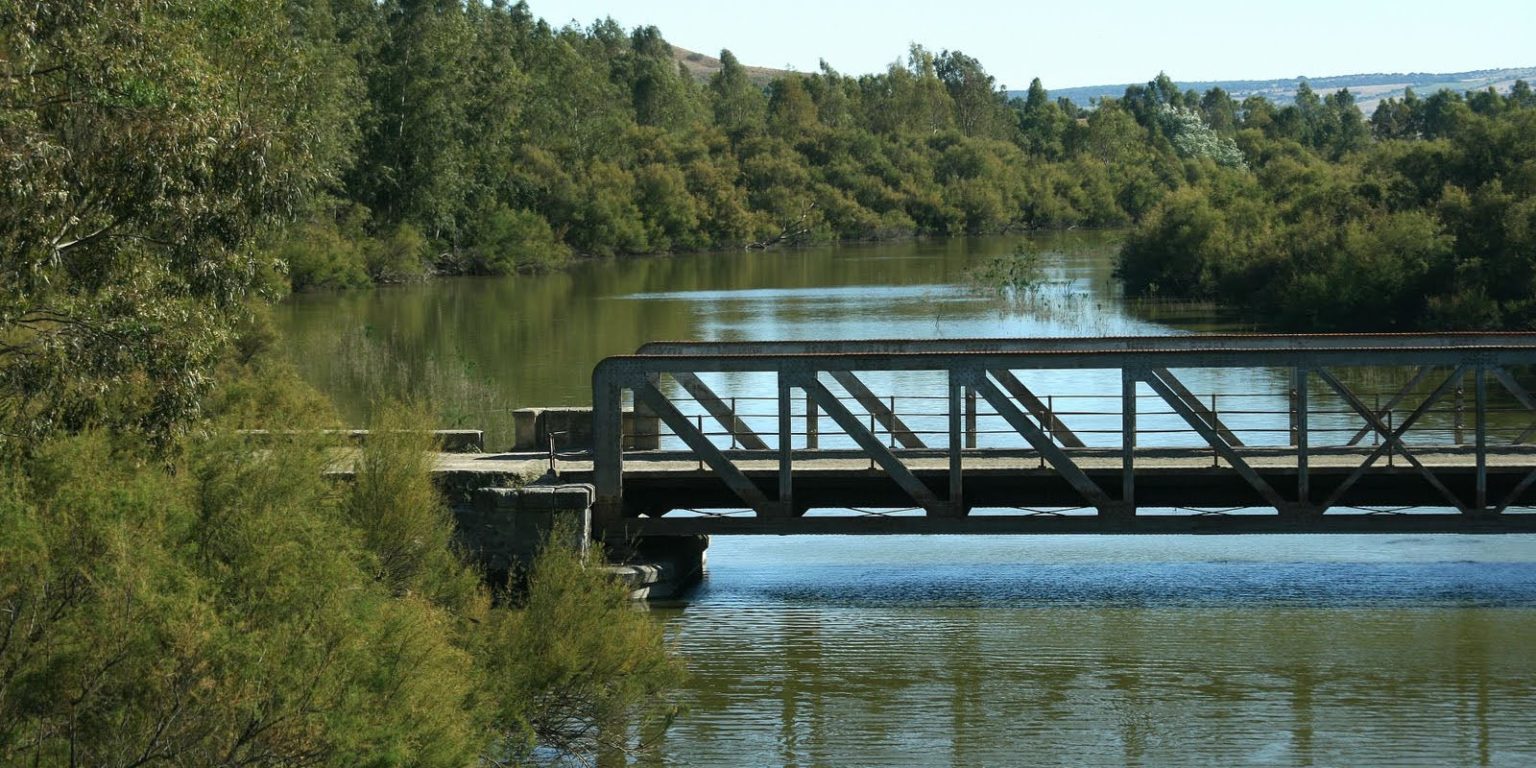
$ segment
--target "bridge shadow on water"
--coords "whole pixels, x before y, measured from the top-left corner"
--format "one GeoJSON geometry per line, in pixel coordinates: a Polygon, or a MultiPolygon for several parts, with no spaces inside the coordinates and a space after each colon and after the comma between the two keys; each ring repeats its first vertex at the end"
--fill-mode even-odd
{"type": "Polygon", "coordinates": [[[1267,537],[1070,537],[998,540],[981,537],[893,537],[876,539],[787,537],[779,540],[715,538],[709,576],[691,600],[702,604],[739,601],[838,606],[1020,607],[1077,606],[1173,607],[1188,606],[1318,607],[1415,606],[1536,608],[1536,537],[1517,536],[1497,538],[1437,536],[1387,538],[1271,536],[1267,537]]]}

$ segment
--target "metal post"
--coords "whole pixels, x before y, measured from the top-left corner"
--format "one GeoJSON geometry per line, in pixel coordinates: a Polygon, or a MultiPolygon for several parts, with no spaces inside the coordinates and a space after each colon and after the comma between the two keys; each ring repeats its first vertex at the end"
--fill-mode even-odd
{"type": "Polygon", "coordinates": [[[1134,452],[1136,443],[1137,417],[1136,391],[1137,372],[1125,367],[1122,371],[1122,501],[1128,514],[1134,514],[1135,506],[1134,452]]]}
{"type": "Polygon", "coordinates": [[[895,396],[893,395],[888,398],[888,406],[891,416],[892,425],[889,436],[889,447],[893,450],[897,448],[896,435],[896,428],[895,426],[897,419],[895,400],[895,396]]]}
{"type": "Polygon", "coordinates": [[[594,378],[593,431],[594,468],[593,473],[596,496],[593,520],[594,535],[599,538],[611,533],[617,533],[623,515],[622,494],[623,462],[622,389],[613,378],[612,370],[600,368],[594,378]]]}
{"type": "Polygon", "coordinates": [[[1476,507],[1479,512],[1488,511],[1487,494],[1487,407],[1486,365],[1479,364],[1476,368],[1474,379],[1475,383],[1475,412],[1476,424],[1475,431],[1476,453],[1476,507]]]}
{"type": "MultiPolygon", "coordinates": [[[[699,434],[703,439],[708,440],[708,437],[705,433],[702,425],[703,419],[703,415],[698,415],[695,417],[696,421],[696,428],[699,434]]],[[[698,455],[698,470],[703,473],[704,470],[704,460],[702,455],[698,455]]]]}
{"type": "Polygon", "coordinates": [[[964,515],[962,448],[966,434],[963,425],[963,401],[966,394],[974,392],[968,387],[964,387],[959,372],[951,368],[949,373],[948,390],[948,418],[949,500],[952,514],[957,517],[964,515]]]}
{"type": "MultiPolygon", "coordinates": [[[[1217,405],[1217,395],[1213,392],[1210,397],[1210,422],[1212,429],[1218,429],[1219,419],[1217,405]]],[[[1219,456],[1219,449],[1213,445],[1212,450],[1213,469],[1220,467],[1219,456]]]]}
{"type": "Polygon", "coordinates": [[[968,386],[964,389],[965,405],[965,415],[966,447],[974,450],[978,446],[977,423],[978,419],[977,410],[977,393],[974,387],[968,386]]]}
{"type": "MultiPolygon", "coordinates": [[[[1046,408],[1049,413],[1049,417],[1042,426],[1043,426],[1049,439],[1051,440],[1052,444],[1056,444],[1056,429],[1057,421],[1054,406],[1054,395],[1047,395],[1046,408]]],[[[1046,466],[1046,461],[1044,453],[1040,451],[1039,460],[1039,468],[1043,470],[1046,466]]]]}
{"type": "MultiPolygon", "coordinates": [[[[1380,395],[1376,394],[1373,398],[1373,405],[1372,412],[1376,414],[1377,418],[1380,419],[1382,414],[1380,399],[1380,395]]],[[[1379,445],[1381,437],[1380,431],[1376,429],[1372,429],[1373,439],[1372,446],[1375,447],[1379,445]]]]}
{"type": "Polygon", "coordinates": [[[1053,442],[1057,442],[1056,437],[1057,430],[1059,423],[1054,406],[1054,395],[1046,395],[1047,409],[1050,415],[1046,428],[1047,433],[1051,438],[1053,442]]]}
{"type": "MultiPolygon", "coordinates": [[[[876,429],[876,419],[874,415],[870,413],[869,420],[868,430],[872,440],[878,440],[876,429]]],[[[869,470],[873,472],[876,468],[876,460],[872,453],[869,457],[869,470]]]]}
{"type": "MultiPolygon", "coordinates": [[[[737,431],[735,427],[736,420],[734,418],[729,427],[731,442],[731,447],[733,450],[738,448],[738,444],[737,431]]],[[[733,396],[730,400],[730,407],[732,414],[739,418],[739,411],[737,407],[737,398],[733,396]]]]}
{"type": "Polygon", "coordinates": [[[793,517],[794,513],[792,494],[793,456],[792,393],[788,378],[783,371],[779,371],[778,377],[779,482],[778,487],[779,515],[785,518],[793,517]]]}
{"type": "MultiPolygon", "coordinates": [[[[1299,386],[1293,386],[1289,393],[1289,416],[1290,446],[1298,446],[1299,433],[1298,418],[1298,398],[1299,386]]],[[[1303,375],[1302,369],[1298,368],[1294,373],[1295,379],[1299,379],[1303,375]]]]}
{"type": "Polygon", "coordinates": [[[819,450],[819,409],[812,397],[808,394],[805,399],[806,409],[806,446],[807,450],[819,450]]]}
{"type": "MultiPolygon", "coordinates": [[[[1386,425],[1388,433],[1395,433],[1395,428],[1393,414],[1393,410],[1389,408],[1378,415],[1378,419],[1382,420],[1386,425]]],[[[1395,466],[1394,459],[1396,442],[1388,442],[1386,454],[1388,467],[1395,466]]]]}
{"type": "Polygon", "coordinates": [[[1296,367],[1294,374],[1294,387],[1292,391],[1293,413],[1293,441],[1297,449],[1297,501],[1304,506],[1309,505],[1310,489],[1309,462],[1309,411],[1308,382],[1309,370],[1304,367],[1296,367]]]}
{"type": "Polygon", "coordinates": [[[1453,437],[1455,445],[1459,446],[1464,443],[1464,412],[1465,408],[1464,397],[1464,390],[1463,386],[1458,386],[1454,393],[1453,437]]]}

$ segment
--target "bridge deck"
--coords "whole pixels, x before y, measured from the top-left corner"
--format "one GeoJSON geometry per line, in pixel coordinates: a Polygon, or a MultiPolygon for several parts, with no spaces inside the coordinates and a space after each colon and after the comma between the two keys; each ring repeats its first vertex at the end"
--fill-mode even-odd
{"type": "MultiPolygon", "coordinates": [[[[607,536],[721,534],[1078,533],[1169,533],[1536,532],[1536,516],[1518,508],[1499,514],[1463,514],[1449,507],[1423,507],[1437,492],[1419,471],[1399,458],[1384,458],[1325,515],[1283,515],[1270,508],[1225,460],[1214,460],[1211,449],[1153,448],[1136,450],[1137,514],[1106,515],[1083,507],[1082,497],[1051,467],[1030,451],[967,451],[962,455],[968,515],[934,516],[912,509],[911,497],[884,472],[855,451],[796,451],[794,456],[795,514],[765,517],[741,510],[741,499],[690,452],[649,451],[626,454],[624,475],[626,514],[620,529],[607,536]]],[[[537,454],[442,454],[437,461],[440,473],[533,478],[547,470],[547,457],[537,454]]],[[[1460,499],[1470,499],[1475,491],[1475,452],[1469,448],[1439,447],[1415,450],[1414,457],[1460,499]]],[[[1491,448],[1487,454],[1488,492],[1503,499],[1536,465],[1536,447],[1491,448]]],[[[1312,496],[1325,497],[1371,453],[1369,448],[1317,450],[1309,456],[1312,496]]],[[[1297,464],[1294,450],[1253,448],[1239,452],[1245,462],[1284,495],[1296,493],[1297,464]]],[[[1108,491],[1119,487],[1123,456],[1110,449],[1069,450],[1072,459],[1094,483],[1108,491]]],[[[915,477],[938,492],[948,485],[949,456],[937,451],[910,451],[900,454],[915,477]]],[[[768,493],[778,481],[777,453],[727,452],[745,476],[768,493]]],[[[591,482],[594,468],[590,457],[559,461],[560,478],[573,482],[591,482]]],[[[1517,501],[1536,505],[1536,491],[1526,491],[1517,501]]]]}

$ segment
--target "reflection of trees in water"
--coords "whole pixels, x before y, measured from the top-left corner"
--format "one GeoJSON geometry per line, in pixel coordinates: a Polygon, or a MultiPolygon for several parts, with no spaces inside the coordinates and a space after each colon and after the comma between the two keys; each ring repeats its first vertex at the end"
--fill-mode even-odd
{"type": "Polygon", "coordinates": [[[948,608],[918,603],[896,607],[795,605],[777,622],[771,605],[737,613],[731,622],[691,636],[684,646],[695,672],[691,711],[668,738],[666,750],[683,763],[726,757],[740,764],[1241,764],[1263,759],[1292,764],[1389,764],[1411,758],[1448,764],[1487,763],[1493,754],[1528,747],[1536,690],[1527,638],[1536,637],[1536,612],[1427,607],[1294,609],[1261,606],[1168,608],[948,608]]]}

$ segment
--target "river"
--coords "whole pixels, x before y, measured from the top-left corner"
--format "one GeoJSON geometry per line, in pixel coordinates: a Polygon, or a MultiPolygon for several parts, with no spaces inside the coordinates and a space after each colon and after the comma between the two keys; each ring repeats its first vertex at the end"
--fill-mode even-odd
{"type": "MultiPolygon", "coordinates": [[[[660,745],[655,764],[684,766],[1355,765],[1536,766],[1536,540],[1525,536],[1273,537],[845,537],[715,538],[706,582],[683,604],[653,607],[692,670],[681,716],[660,745]]],[[[507,441],[512,407],[586,403],[592,364],[651,340],[962,337],[1171,333],[1234,327],[1205,309],[1129,305],[1113,290],[1113,234],[1070,233],[1039,237],[935,241],[589,263],[559,274],[490,279],[457,279],[374,291],[297,297],[277,313],[301,372],[335,398],[359,424],[377,396],[409,394],[435,399],[446,425],[485,427],[494,446],[507,441]],[[1045,287],[1028,297],[999,298],[965,285],[968,271],[1025,241],[1049,254],[1045,287]]]]}

